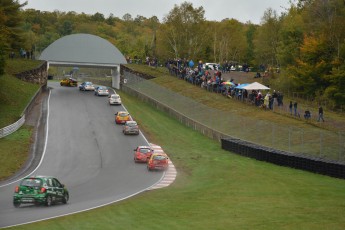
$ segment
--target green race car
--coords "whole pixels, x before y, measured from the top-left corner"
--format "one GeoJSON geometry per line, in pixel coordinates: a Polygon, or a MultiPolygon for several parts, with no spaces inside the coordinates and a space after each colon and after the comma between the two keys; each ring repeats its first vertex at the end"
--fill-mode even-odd
{"type": "Polygon", "coordinates": [[[22,204],[45,204],[46,206],[50,206],[54,203],[62,202],[64,204],[68,203],[69,197],[69,193],[65,186],[59,182],[56,178],[48,176],[35,176],[33,177],[27,177],[22,180],[19,186],[16,186],[13,198],[13,203],[15,207],[19,207],[22,204]]]}

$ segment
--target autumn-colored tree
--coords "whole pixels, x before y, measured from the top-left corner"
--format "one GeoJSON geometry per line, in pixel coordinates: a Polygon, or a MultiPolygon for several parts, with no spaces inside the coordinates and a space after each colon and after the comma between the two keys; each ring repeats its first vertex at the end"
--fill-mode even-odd
{"type": "Polygon", "coordinates": [[[22,21],[20,13],[20,8],[26,5],[26,2],[22,4],[15,0],[1,0],[0,3],[0,75],[4,74],[5,58],[6,54],[10,50],[17,50],[22,46],[23,40],[21,34],[22,31],[20,27],[22,21]]]}
{"type": "Polygon", "coordinates": [[[204,15],[205,11],[204,11],[203,7],[194,8],[192,4],[193,3],[183,2],[180,6],[176,5],[163,20],[165,25],[162,27],[163,33],[165,36],[163,40],[168,47],[169,47],[173,57],[177,58],[179,57],[192,58],[198,58],[200,54],[205,41],[205,32],[203,26],[205,20],[204,15]]]}
{"type": "Polygon", "coordinates": [[[262,19],[262,24],[257,30],[256,38],[255,43],[256,63],[258,63],[273,67],[276,67],[280,65],[280,61],[278,57],[279,33],[281,28],[281,22],[277,14],[277,12],[270,8],[265,11],[263,18],[262,19]]]}

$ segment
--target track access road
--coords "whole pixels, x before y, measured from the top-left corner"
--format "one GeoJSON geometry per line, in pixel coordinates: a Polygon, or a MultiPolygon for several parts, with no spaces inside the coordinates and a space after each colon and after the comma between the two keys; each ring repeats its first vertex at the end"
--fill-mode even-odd
{"type": "Polygon", "coordinates": [[[121,106],[109,106],[107,97],[95,96],[93,91],[88,92],[80,91],[75,87],[61,87],[58,82],[47,83],[51,90],[48,102],[47,133],[47,139],[38,141],[46,141],[46,145],[41,163],[31,175],[47,175],[56,177],[69,189],[70,197],[68,204],[57,204],[50,207],[30,205],[24,205],[15,209],[12,203],[14,189],[19,182],[0,186],[0,228],[10,226],[23,224],[75,213],[112,203],[132,196],[144,191],[161,180],[165,172],[148,172],[145,164],[135,164],[133,160],[133,149],[139,145],[148,145],[147,141],[143,135],[133,136],[122,135],[122,126],[114,123],[114,113],[125,109],[121,106]]]}

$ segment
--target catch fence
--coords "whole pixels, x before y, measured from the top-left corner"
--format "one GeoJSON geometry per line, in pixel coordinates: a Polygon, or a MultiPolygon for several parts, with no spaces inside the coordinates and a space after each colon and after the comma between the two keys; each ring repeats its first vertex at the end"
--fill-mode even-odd
{"type": "Polygon", "coordinates": [[[146,95],[170,108],[175,111],[177,111],[187,117],[187,118],[228,136],[276,149],[293,153],[300,156],[306,156],[340,162],[345,162],[345,136],[344,132],[334,132],[317,128],[304,129],[292,126],[287,127],[276,123],[260,120],[253,118],[240,116],[230,111],[223,111],[206,106],[192,99],[179,94],[161,86],[151,81],[143,79],[132,73],[125,71],[123,77],[127,80],[123,87],[127,87],[142,94],[146,95]]]}

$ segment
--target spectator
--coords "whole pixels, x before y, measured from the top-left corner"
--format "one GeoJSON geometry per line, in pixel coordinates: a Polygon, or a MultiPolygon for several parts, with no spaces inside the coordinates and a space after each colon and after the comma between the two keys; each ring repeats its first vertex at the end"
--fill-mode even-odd
{"type": "Polygon", "coordinates": [[[305,111],[304,117],[307,121],[308,120],[311,118],[311,114],[309,110],[308,109],[305,111]]]}
{"type": "Polygon", "coordinates": [[[274,89],[274,91],[272,95],[274,101],[274,105],[278,105],[277,104],[278,95],[276,91],[274,89]]]}
{"type": "Polygon", "coordinates": [[[292,115],[292,112],[293,104],[291,100],[289,105],[290,115],[292,115]]]}
{"type": "Polygon", "coordinates": [[[271,94],[267,93],[264,99],[264,108],[267,109],[269,108],[270,95],[271,94]]]}
{"type": "Polygon", "coordinates": [[[278,91],[278,93],[276,94],[278,94],[277,98],[278,104],[278,106],[283,106],[283,93],[282,93],[278,91]]]}
{"type": "Polygon", "coordinates": [[[321,118],[324,123],[323,113],[323,109],[321,105],[319,108],[319,111],[318,122],[320,122],[321,118]]]}
{"type": "Polygon", "coordinates": [[[269,98],[269,109],[272,110],[273,110],[274,99],[271,95],[269,98]]]}
{"type": "Polygon", "coordinates": [[[298,115],[297,110],[297,102],[294,102],[293,106],[294,108],[294,116],[297,116],[298,115]]]}

